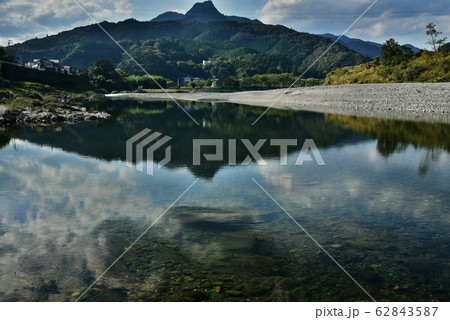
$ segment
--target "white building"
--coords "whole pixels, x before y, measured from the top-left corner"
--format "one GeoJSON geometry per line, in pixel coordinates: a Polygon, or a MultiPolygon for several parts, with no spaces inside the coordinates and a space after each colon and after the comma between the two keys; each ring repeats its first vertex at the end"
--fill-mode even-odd
{"type": "Polygon", "coordinates": [[[81,69],[79,68],[73,67],[69,65],[63,66],[60,65],[60,61],[56,59],[33,59],[33,61],[25,64],[25,67],[41,71],[51,71],[57,73],[65,74],[70,75],[80,75],[81,73],[81,69]]]}

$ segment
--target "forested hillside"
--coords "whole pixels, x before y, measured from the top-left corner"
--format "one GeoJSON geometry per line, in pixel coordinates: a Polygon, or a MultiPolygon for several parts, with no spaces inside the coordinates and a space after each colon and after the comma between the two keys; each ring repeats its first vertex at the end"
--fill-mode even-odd
{"type": "MultiPolygon", "coordinates": [[[[194,21],[190,22],[167,21],[161,22],[142,22],[132,19],[116,23],[103,22],[102,26],[152,74],[160,75],[172,79],[189,75],[195,77],[252,76],[256,74],[275,73],[302,73],[333,41],[320,36],[297,32],[287,27],[231,21],[202,23],[194,21]],[[204,66],[203,60],[208,61],[204,66]]],[[[99,58],[111,60],[114,64],[130,75],[143,73],[97,25],[91,25],[63,32],[57,35],[27,41],[8,48],[9,54],[21,56],[26,62],[35,58],[46,58],[59,59],[62,63],[87,68],[93,65],[94,60],[99,58]]],[[[367,58],[341,45],[337,44],[314,66],[306,76],[323,78],[327,72],[337,68],[365,63],[367,58]]]]}

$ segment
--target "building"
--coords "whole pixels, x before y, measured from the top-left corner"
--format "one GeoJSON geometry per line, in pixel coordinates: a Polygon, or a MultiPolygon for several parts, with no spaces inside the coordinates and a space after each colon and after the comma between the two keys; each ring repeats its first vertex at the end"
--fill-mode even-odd
{"type": "Polygon", "coordinates": [[[183,78],[183,83],[186,84],[190,83],[191,82],[200,82],[205,80],[203,78],[187,76],[183,78]]]}
{"type": "Polygon", "coordinates": [[[42,71],[46,71],[61,72],[62,69],[59,64],[59,60],[49,59],[33,59],[33,61],[26,64],[27,67],[37,70],[42,71]]]}
{"type": "Polygon", "coordinates": [[[47,71],[64,74],[71,75],[80,75],[82,71],[80,68],[75,67],[68,65],[64,66],[60,65],[60,61],[55,59],[33,59],[33,61],[25,64],[25,67],[41,71],[47,71]]]}

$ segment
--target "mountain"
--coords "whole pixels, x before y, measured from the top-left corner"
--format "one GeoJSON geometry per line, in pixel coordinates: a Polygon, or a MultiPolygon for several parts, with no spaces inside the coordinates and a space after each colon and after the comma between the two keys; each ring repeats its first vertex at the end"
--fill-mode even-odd
{"type": "MultiPolygon", "coordinates": [[[[359,40],[361,39],[350,38],[346,36],[342,36],[338,43],[339,43],[354,51],[374,59],[375,56],[381,56],[381,46],[383,45],[374,42],[359,40]]],[[[327,33],[327,34],[322,35],[334,41],[340,37],[335,35],[327,33]]]]}
{"type": "MultiPolygon", "coordinates": [[[[377,43],[368,41],[364,41],[359,39],[354,38],[350,38],[346,36],[342,36],[338,42],[339,43],[354,51],[374,59],[375,56],[381,56],[381,50],[382,44],[377,43]]],[[[334,41],[340,36],[327,33],[322,35],[334,41]]],[[[410,48],[416,54],[420,49],[413,46],[409,44],[404,45],[410,48]]]]}
{"type": "Polygon", "coordinates": [[[421,49],[418,48],[410,44],[406,44],[403,46],[410,48],[414,53],[418,53],[421,49]]]}
{"type": "Polygon", "coordinates": [[[440,49],[441,52],[450,52],[450,43],[447,43],[443,45],[440,49]]]}
{"type": "MultiPolygon", "coordinates": [[[[115,23],[102,22],[101,26],[151,74],[163,76],[174,81],[178,78],[188,76],[206,78],[220,78],[230,76],[243,77],[269,73],[291,73],[300,74],[310,66],[331,44],[331,40],[321,36],[299,32],[280,25],[268,25],[247,21],[253,21],[242,17],[226,16],[217,11],[211,1],[197,4],[184,15],[171,12],[159,16],[158,21],[150,21],[144,22],[131,19],[115,23]]],[[[87,68],[93,65],[94,60],[99,58],[111,60],[116,66],[129,74],[142,74],[142,71],[97,25],[93,24],[39,39],[33,39],[7,48],[10,55],[21,56],[25,62],[38,58],[59,59],[63,65],[71,65],[87,68]]],[[[322,78],[330,71],[340,67],[360,64],[370,60],[340,44],[335,44],[304,76],[322,78]]]]}
{"type": "Polygon", "coordinates": [[[159,15],[151,21],[154,22],[175,21],[179,21],[184,19],[184,14],[179,13],[171,11],[169,11],[159,15]]]}
{"type": "Polygon", "coordinates": [[[178,13],[170,11],[162,14],[150,21],[154,22],[175,21],[181,21],[186,22],[193,21],[205,23],[213,22],[234,21],[241,23],[246,23],[263,24],[258,19],[252,20],[244,17],[234,16],[227,16],[219,12],[214,5],[212,1],[206,1],[202,3],[196,3],[185,15],[178,13]]]}
{"type": "Polygon", "coordinates": [[[194,21],[206,23],[210,22],[227,21],[226,16],[219,12],[211,1],[207,1],[202,3],[197,3],[185,14],[184,21],[194,21]]]}

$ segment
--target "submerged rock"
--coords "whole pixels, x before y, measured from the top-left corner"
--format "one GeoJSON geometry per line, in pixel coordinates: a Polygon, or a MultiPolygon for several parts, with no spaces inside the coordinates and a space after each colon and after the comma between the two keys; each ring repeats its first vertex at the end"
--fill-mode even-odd
{"type": "Polygon", "coordinates": [[[229,295],[234,297],[238,297],[242,296],[242,292],[234,290],[228,290],[224,292],[229,295]]]}

